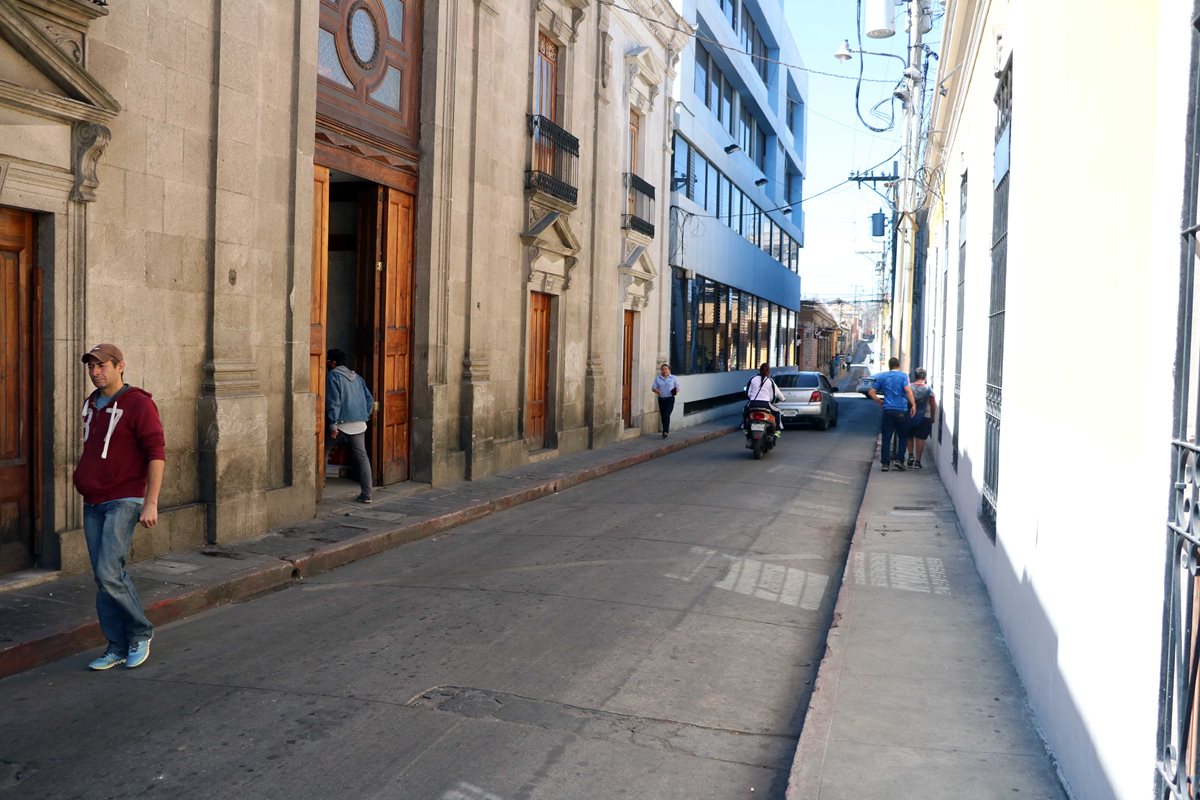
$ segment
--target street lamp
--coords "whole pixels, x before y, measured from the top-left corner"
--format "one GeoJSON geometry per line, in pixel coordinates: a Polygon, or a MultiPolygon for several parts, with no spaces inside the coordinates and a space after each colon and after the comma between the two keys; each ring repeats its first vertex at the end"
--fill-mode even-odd
{"type": "Polygon", "coordinates": [[[894,58],[900,61],[907,69],[909,65],[907,60],[901,56],[893,53],[870,51],[851,49],[848,39],[844,39],[842,43],[834,54],[835,58],[844,63],[852,59],[854,54],[870,55],[894,58]]]}

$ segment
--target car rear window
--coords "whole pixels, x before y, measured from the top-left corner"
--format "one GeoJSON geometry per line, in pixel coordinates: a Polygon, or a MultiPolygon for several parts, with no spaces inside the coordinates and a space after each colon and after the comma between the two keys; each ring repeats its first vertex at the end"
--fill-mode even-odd
{"type": "Polygon", "coordinates": [[[817,374],[802,374],[788,374],[777,376],[775,380],[778,386],[783,389],[790,388],[818,388],[819,383],[817,374]]]}

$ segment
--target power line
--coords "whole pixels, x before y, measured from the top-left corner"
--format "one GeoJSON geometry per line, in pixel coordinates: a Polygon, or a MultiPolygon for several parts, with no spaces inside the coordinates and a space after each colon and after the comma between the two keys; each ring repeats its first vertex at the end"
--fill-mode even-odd
{"type": "Polygon", "coordinates": [[[600,4],[625,12],[671,31],[682,33],[691,38],[717,48],[730,52],[743,54],[753,59],[775,64],[805,72],[810,74],[846,80],[857,80],[858,82],[895,83],[889,79],[871,79],[861,77],[861,64],[859,77],[825,72],[756,54],[734,47],[725,45],[715,40],[702,36],[696,31],[676,27],[658,19],[648,16],[637,11],[620,5],[612,0],[598,0],[600,4]]]}
{"type": "MultiPolygon", "coordinates": [[[[862,43],[862,0],[858,0],[857,7],[856,29],[859,57],[859,72],[855,89],[855,111],[861,123],[872,132],[883,133],[892,130],[895,126],[894,95],[881,101],[871,108],[871,113],[887,123],[885,127],[877,127],[867,122],[862,116],[860,99],[865,61],[862,43]],[[884,103],[888,103],[888,117],[884,117],[878,110],[884,103]]],[[[903,78],[895,84],[898,88],[903,78]]]]}
{"type": "MultiPolygon", "coordinates": [[[[789,209],[796,205],[800,205],[815,198],[831,192],[851,182],[850,177],[817,193],[803,198],[797,203],[784,205],[769,209],[759,209],[760,213],[766,214],[770,212],[789,209]]],[[[689,211],[677,205],[672,205],[671,208],[684,216],[680,226],[685,226],[692,218],[723,219],[719,214],[700,214],[689,211]]],[[[878,168],[897,155],[902,148],[898,149],[878,163],[863,170],[868,171],[878,168]]],[[[754,211],[748,212],[743,211],[738,216],[740,221],[749,215],[753,215],[754,211]]],[[[680,236],[678,240],[682,244],[684,237],[680,236]]]]}

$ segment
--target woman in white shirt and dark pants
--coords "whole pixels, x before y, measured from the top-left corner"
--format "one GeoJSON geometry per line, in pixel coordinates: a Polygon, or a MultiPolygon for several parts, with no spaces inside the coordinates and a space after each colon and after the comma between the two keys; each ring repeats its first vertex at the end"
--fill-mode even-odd
{"type": "Polygon", "coordinates": [[[670,418],[675,402],[675,397],[679,391],[678,381],[671,373],[669,364],[663,363],[660,367],[660,374],[656,377],[652,386],[652,392],[657,396],[660,413],[661,426],[663,439],[668,438],[670,426],[670,418]]]}

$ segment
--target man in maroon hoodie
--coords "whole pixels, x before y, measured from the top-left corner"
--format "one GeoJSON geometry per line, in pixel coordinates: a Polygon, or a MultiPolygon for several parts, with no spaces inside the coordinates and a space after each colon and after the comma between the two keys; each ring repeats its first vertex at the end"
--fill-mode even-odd
{"type": "Polygon", "coordinates": [[[159,414],[150,394],[123,381],[125,364],[121,350],[115,344],[100,343],[81,356],[95,389],[83,404],[83,450],[74,474],[74,484],[84,500],[84,531],[98,592],[96,603],[100,626],[109,644],[104,654],[88,664],[91,670],[106,670],[124,663],[127,668],[138,667],[147,660],[153,629],[145,614],[139,594],[124,566],[138,522],[149,529],[158,521],[158,501],[165,465],[165,439],[159,414]]]}

